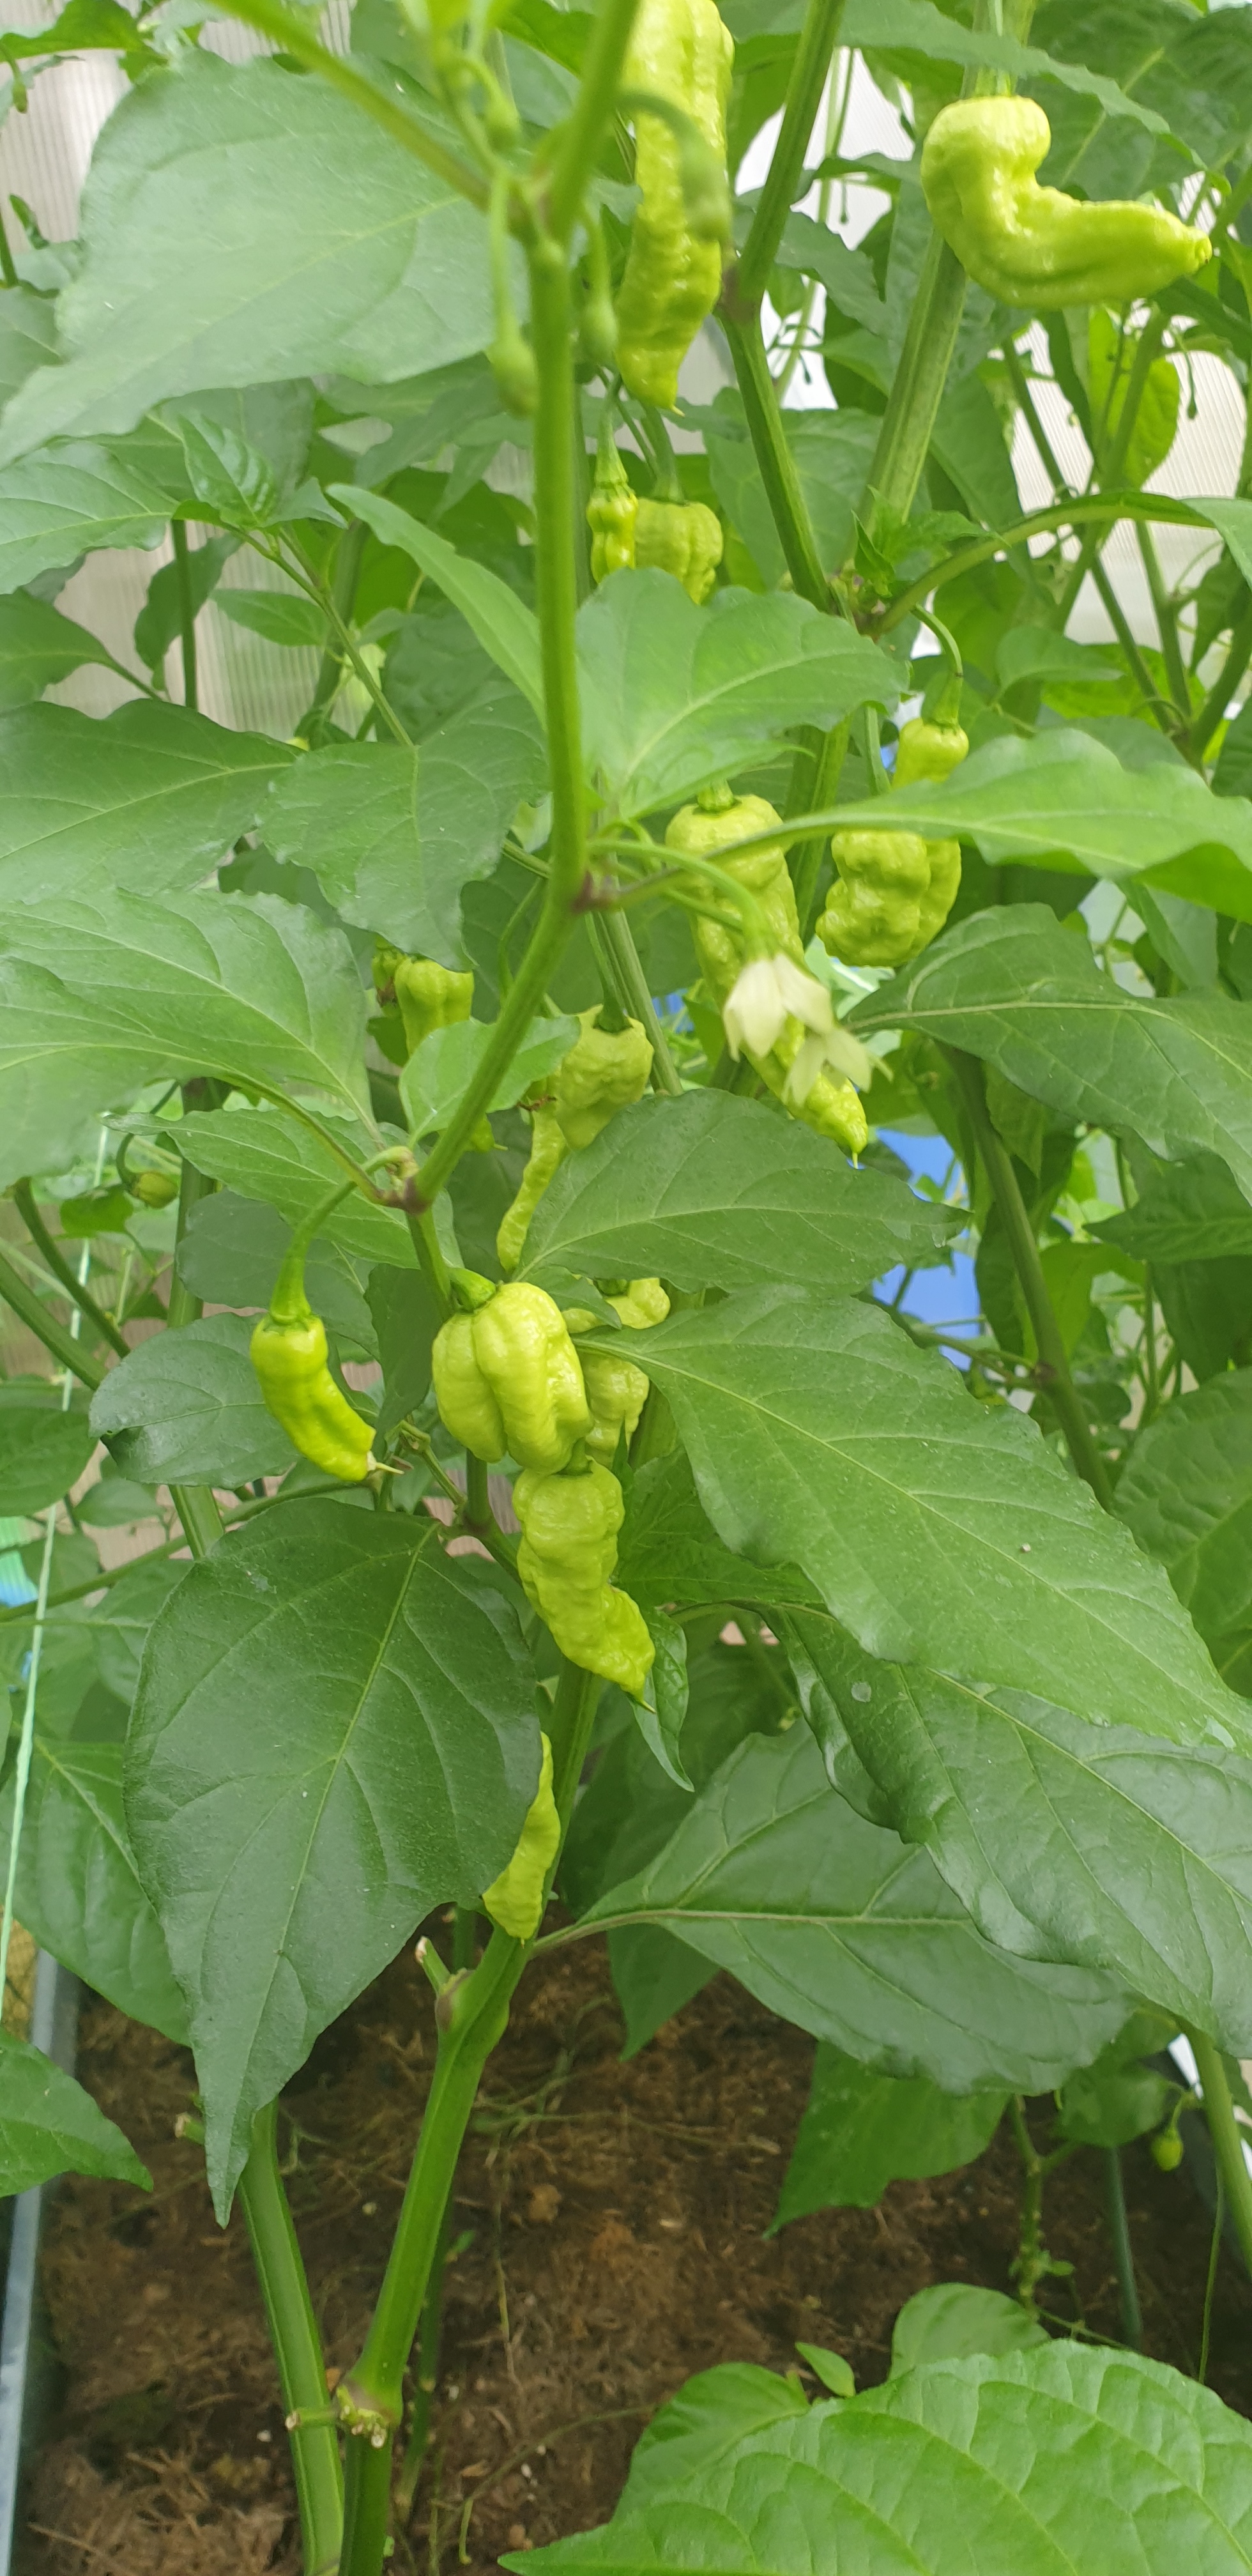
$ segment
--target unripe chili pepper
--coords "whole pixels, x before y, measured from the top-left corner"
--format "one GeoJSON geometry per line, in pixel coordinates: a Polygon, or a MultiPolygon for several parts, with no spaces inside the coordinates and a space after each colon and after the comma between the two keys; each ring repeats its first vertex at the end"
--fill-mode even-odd
{"type": "Polygon", "coordinates": [[[530,1154],[519,1189],[499,1225],[496,1238],[497,1255],[505,1273],[515,1270],[521,1259],[531,1219],[540,1200],[569,1149],[554,1109],[541,1103],[533,1108],[530,1154]]]}
{"type": "Polygon", "coordinates": [[[133,1174],[127,1183],[131,1193],[142,1205],[157,1211],[169,1205],[179,1196],[179,1182],[171,1175],[150,1167],[133,1174]]]}
{"type": "Polygon", "coordinates": [[[510,1453],[521,1465],[552,1471],[564,1466],[574,1446],[592,1427],[579,1362],[562,1313],[545,1291],[527,1283],[508,1283],[494,1292],[490,1282],[479,1281],[474,1292],[486,1291],[473,1313],[454,1314],[437,1334],[432,1351],[432,1377],[439,1410],[447,1429],[471,1453],[488,1464],[510,1453]]]}
{"type": "Polygon", "coordinates": [[[553,1757],[549,1738],[541,1733],[542,1761],[538,1790],[524,1821],[519,1841],[505,1869],[481,1895],[480,1902],[492,1920],[511,1937],[524,1941],[534,1937],[543,1913],[546,1879],[560,1844],[560,1822],[553,1796],[553,1757]]]}
{"type": "Polygon", "coordinates": [[[617,1560],[617,1535],[623,1515],[622,1491],[615,1477],[594,1459],[579,1471],[546,1474],[529,1469],[517,1478],[512,1499],[523,1534],[518,1551],[518,1573],[529,1600],[546,1622],[559,1649],[572,1663],[612,1681],[634,1698],[640,1694],[655,1656],[652,1641],[636,1602],[609,1582],[617,1560]]]}
{"type": "MultiPolygon", "coordinates": [[[[898,965],[918,954],[941,930],[959,890],[961,867],[959,840],[928,840],[914,832],[883,826],[833,833],[830,846],[838,872],[816,930],[826,950],[852,965],[898,965]]],[[[896,788],[927,781],[939,783],[968,755],[968,738],[961,727],[913,719],[901,729],[893,783],[896,788]]]]}
{"type": "MultiPolygon", "coordinates": [[[[621,1351],[579,1351],[593,1427],[585,1439],[589,1453],[611,1466],[621,1437],[631,1441],[651,1385],[645,1373],[621,1351]]],[[[658,1278],[631,1281],[624,1293],[606,1296],[625,1328],[639,1330],[664,1320],[670,1311],[670,1301],[658,1278]]],[[[588,1309],[567,1311],[566,1322],[572,1333],[591,1330],[597,1319],[588,1309]]]]}
{"type": "Polygon", "coordinates": [[[659,568],[678,578],[695,604],[702,605],[712,591],[723,551],[722,525],[714,512],[701,502],[681,503],[643,499],[639,501],[634,534],[634,561],[636,569],[659,568]]]}
{"type": "Polygon", "coordinates": [[[1032,99],[1017,96],[961,99],[942,109],[929,127],[921,158],[920,179],[933,222],[970,276],[999,302],[1041,310],[1136,301],[1199,269],[1213,254],[1210,240],[1163,209],[1129,201],[1084,202],[1037,184],[1035,175],[1052,141],[1047,116],[1032,99]]]}
{"type": "MultiPolygon", "coordinates": [[[[639,399],[668,408],[677,398],[678,366],[721,290],[722,244],[703,232],[679,135],[659,117],[642,111],[636,117],[636,179],[641,195],[618,299],[618,362],[626,387],[639,399]]],[[[623,69],[623,88],[651,92],[689,116],[718,162],[725,164],[725,114],[735,49],[712,0],[641,0],[623,69]]]]}
{"type": "Polygon", "coordinates": [[[593,491],[587,507],[587,519],[592,538],[590,562],[593,579],[598,583],[616,571],[634,568],[634,541],[638,500],[624,469],[619,451],[611,434],[606,405],[606,421],[599,438],[593,491]]]}
{"type": "Polygon", "coordinates": [[[652,1068],[652,1046],[641,1023],[630,1019],[620,1031],[603,1030],[597,1025],[604,1005],[596,1005],[579,1014],[580,1036],[553,1076],[550,1103],[534,1109],[530,1158],[519,1189],[497,1232],[497,1250],[503,1269],[512,1270],[520,1261],[528,1227],[537,1205],[567,1150],[587,1147],[620,1108],[634,1103],[646,1087],[652,1068]]]}
{"type": "Polygon", "coordinates": [[[266,1315],[258,1323],[251,1338],[250,1355],[265,1404],[301,1455],[329,1474],[347,1482],[361,1482],[371,1467],[372,1428],[349,1404],[330,1373],[325,1326],[309,1306],[304,1289],[304,1246],[297,1241],[284,1263],[266,1315]]]}
{"type": "Polygon", "coordinates": [[[474,980],[472,972],[451,971],[432,959],[400,955],[394,959],[390,978],[401,1013],[410,1052],[414,1051],[426,1036],[437,1030],[469,1020],[473,997],[474,980]]]}

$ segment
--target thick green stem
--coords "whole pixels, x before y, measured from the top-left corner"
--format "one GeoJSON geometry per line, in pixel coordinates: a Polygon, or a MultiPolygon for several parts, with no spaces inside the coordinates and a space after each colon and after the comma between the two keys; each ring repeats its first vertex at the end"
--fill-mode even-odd
{"type": "Polygon", "coordinates": [[[569,275],[563,250],[545,238],[530,253],[531,333],[538,369],[539,397],[534,429],[537,594],[552,800],[549,868],[541,914],[475,1075],[450,1122],[416,1177],[420,1202],[429,1207],[450,1176],[524,1036],[571,931],[587,874],[586,817],[575,646],[577,593],[572,502],[572,456],[569,424],[574,402],[569,275]]]}
{"type": "Polygon", "coordinates": [[[0,1251],[0,1296],[57,1361],[94,1393],[105,1373],[99,1364],[85,1355],[73,1334],[51,1314],[43,1299],[22,1277],[4,1254],[0,1251]]]}
{"type": "Polygon", "coordinates": [[[1220,2052],[1209,2038],[1191,2028],[1187,2034],[1195,2056],[1205,2114],[1226,2199],[1247,2272],[1252,2276],[1252,2180],[1244,2152],[1244,2134],[1236,2120],[1232,2099],[1220,2052]]]}
{"type": "MultiPolygon", "coordinates": [[[[811,807],[833,806],[850,738],[850,720],[845,720],[825,735],[814,734],[812,749],[806,741],[793,763],[785,814],[811,807]]],[[[819,833],[793,845],[788,854],[802,942],[806,942],[812,934],[817,905],[817,883],[825,846],[825,835],[819,833]]]]}
{"type": "MultiPolygon", "coordinates": [[[[403,2518],[411,2509],[430,2437],[431,2416],[438,2383],[442,2320],[442,2292],[452,2233],[452,2197],[450,2191],[419,2325],[417,2365],[409,2439],[396,2489],[396,2505],[403,2518]]],[[[478,1927],[477,1908],[458,1906],[455,1911],[451,1966],[454,1973],[472,1967],[478,1927]]]]}
{"type": "Polygon", "coordinates": [[[30,1235],[46,1265],[62,1285],[68,1298],[120,1356],[126,1357],[129,1347],[117,1325],[102,1309],[59,1252],[39,1214],[30,1181],[24,1180],[15,1185],[12,1195],[30,1235]]]}
{"type": "Polygon", "coordinates": [[[1229,648],[1217,678],[1192,722],[1188,738],[1188,749],[1196,762],[1203,759],[1214,734],[1223,720],[1232,696],[1252,657],[1252,601],[1233,627],[1229,648]]]}
{"type": "Polygon", "coordinates": [[[721,313],[757,463],[794,589],[819,609],[830,613],[835,605],[820,555],[790,445],[787,441],[776,389],[768,365],[758,317],[749,311],[742,313],[727,300],[722,304],[721,313]]]}
{"type": "Polygon", "coordinates": [[[276,2104],[269,2105],[253,2121],[252,2146],[239,2181],[239,2195],[278,2366],[285,2415],[307,2419],[288,2428],[299,2508],[305,2576],[333,2576],[339,2564],[343,2518],[342,2481],[337,2432],[327,2417],[329,2400],[321,2343],[300,2250],[278,2165],[276,2145],[276,2104]]]}
{"type": "Polygon", "coordinates": [[[593,18],[579,91],[570,117],[558,132],[547,210],[549,228],[559,243],[566,243],[580,209],[586,183],[598,157],[604,134],[613,113],[624,61],[639,0],[606,0],[593,18]]]}
{"type": "Polygon", "coordinates": [[[1045,1385],[1075,1467],[1105,1509],[1112,1509],[1112,1485],[1072,1380],[1067,1355],[1042,1268],[1039,1251],[1010,1156],[988,1114],[981,1064],[956,1048],[943,1051],[956,1076],[992,1192],[1005,1228],[1017,1278],[1034,1333],[1038,1357],[1038,1375],[1045,1385]]]}
{"type": "Polygon", "coordinates": [[[608,911],[599,916],[599,930],[619,981],[625,1006],[645,1029],[653,1049],[653,1087],[674,1097],[680,1096],[683,1087],[654,1004],[630,926],[620,912],[608,911]]]}
{"type": "Polygon", "coordinates": [[[844,0],[809,0],[781,126],[766,180],[754,213],[746,245],[737,265],[735,296],[738,305],[759,309],[799,183],[844,13],[844,0]]]}
{"type": "Polygon", "coordinates": [[[184,523],[176,519],[171,522],[171,533],[176,571],[184,696],[184,705],[194,709],[198,704],[197,653],[195,634],[196,609],[191,580],[187,532],[184,523]]]}
{"type": "Polygon", "coordinates": [[[953,252],[937,233],[932,232],[923,263],[910,321],[893,380],[861,507],[862,516],[872,518],[874,493],[905,517],[910,512],[925,465],[964,307],[967,275],[953,252]]]}
{"type": "Polygon", "coordinates": [[[1107,2213],[1118,2285],[1123,2342],[1129,2349],[1139,2351],[1142,2345],[1142,2317],[1130,2238],[1120,2151],[1116,2146],[1104,2150],[1107,2213]]]}

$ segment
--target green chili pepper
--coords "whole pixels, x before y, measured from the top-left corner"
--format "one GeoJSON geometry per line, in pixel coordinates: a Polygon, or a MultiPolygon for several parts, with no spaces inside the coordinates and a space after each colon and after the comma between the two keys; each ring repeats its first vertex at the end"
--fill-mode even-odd
{"type": "Polygon", "coordinates": [[[304,1290],[304,1246],[296,1242],[284,1263],[267,1313],[258,1323],[251,1338],[250,1355],[265,1404],[302,1456],[327,1473],[347,1482],[361,1482],[371,1467],[372,1428],[351,1406],[330,1374],[325,1326],[310,1308],[304,1290]]]}
{"type": "Polygon", "coordinates": [[[623,1508],[620,1485],[604,1466],[593,1460],[579,1471],[547,1474],[528,1468],[514,1483],[514,1506],[522,1531],[517,1570],[529,1600],[546,1622],[559,1649],[570,1661],[611,1681],[635,1698],[640,1694],[654,1658],[654,1647],[642,1614],[631,1597],[611,1585],[623,1508]]]}
{"type": "MultiPolygon", "coordinates": [[[[959,890],[961,867],[959,840],[927,840],[914,832],[884,826],[835,832],[830,843],[838,874],[816,928],[826,950],[852,965],[898,965],[917,955],[941,930],[959,890]]],[[[925,781],[940,782],[967,756],[969,740],[961,727],[913,719],[901,731],[893,784],[897,788],[925,781]]]]}
{"type": "MultiPolygon", "coordinates": [[[[586,1436],[586,1446],[593,1456],[611,1465],[621,1437],[631,1441],[651,1384],[646,1374],[621,1352],[608,1353],[579,1351],[586,1393],[594,1427],[586,1436]]],[[[663,1321],[670,1311],[670,1300],[658,1279],[648,1278],[630,1282],[625,1293],[606,1297],[626,1328],[638,1330],[663,1321]]],[[[574,1335],[592,1329],[597,1319],[588,1309],[567,1310],[566,1325],[574,1335]]]]}
{"type": "Polygon", "coordinates": [[[565,1465],[577,1440],[592,1428],[579,1362],[561,1311],[544,1291],[527,1283],[509,1283],[495,1291],[489,1281],[478,1281],[471,1293],[486,1292],[473,1313],[454,1314],[437,1334],[432,1351],[433,1385],[441,1417],[454,1438],[479,1459],[489,1463],[509,1453],[522,1465],[552,1471],[565,1465]]]}
{"type": "Polygon", "coordinates": [[[723,535],[720,521],[712,510],[700,502],[678,503],[644,499],[639,501],[634,536],[634,561],[636,569],[659,568],[678,578],[696,605],[702,605],[714,586],[717,567],[723,556],[723,535]]]}
{"type": "MultiPolygon", "coordinates": [[[[642,198],[634,218],[627,262],[617,301],[619,367],[628,390],[642,400],[666,407],[676,401],[678,366],[721,291],[722,245],[696,226],[681,138],[662,118],[641,111],[636,115],[636,179],[642,198]]],[[[711,153],[725,166],[725,120],[734,48],[713,0],[641,0],[623,70],[623,87],[652,93],[690,117],[711,153]]]]}
{"type": "Polygon", "coordinates": [[[1083,202],[1037,184],[1035,173],[1049,150],[1051,135],[1046,113],[1029,97],[964,98],[943,108],[929,127],[921,157],[920,178],[933,223],[974,281],[1000,302],[1042,310],[1136,301],[1201,268],[1213,254],[1210,239],[1160,208],[1133,202],[1083,202]]]}
{"type": "Polygon", "coordinates": [[[510,1936],[524,1942],[534,1937],[542,1917],[547,1876],[560,1845],[560,1822],[553,1796],[553,1757],[549,1738],[541,1733],[542,1761],[538,1790],[524,1821],[518,1844],[506,1868],[481,1895],[480,1903],[493,1921],[510,1936]]]}
{"type": "Polygon", "coordinates": [[[597,584],[616,571],[633,568],[635,560],[634,543],[638,499],[626,475],[619,451],[611,434],[608,405],[598,445],[596,469],[592,494],[586,511],[592,537],[590,570],[597,584]]]}
{"type": "Polygon", "coordinates": [[[579,1014],[580,1036],[553,1076],[550,1104],[537,1105],[533,1112],[531,1154],[518,1193],[503,1218],[497,1234],[497,1250],[503,1269],[512,1270],[520,1260],[529,1224],[538,1203],[568,1149],[587,1147],[619,1109],[638,1100],[647,1084],[652,1068],[652,1046],[641,1023],[630,1019],[619,1032],[597,1027],[603,1006],[596,1005],[579,1014]]]}

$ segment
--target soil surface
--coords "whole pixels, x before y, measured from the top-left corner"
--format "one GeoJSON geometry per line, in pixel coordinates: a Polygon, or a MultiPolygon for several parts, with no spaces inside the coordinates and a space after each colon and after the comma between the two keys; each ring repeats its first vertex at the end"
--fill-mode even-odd
{"type": "MultiPolygon", "coordinates": [[[[600,1946],[588,1941],[532,1968],[488,2077],[459,2177],[433,2446],[392,2566],[435,2576],[604,2521],[618,2496],[632,2445],[654,2408],[694,2371],[728,2359],[795,2368],[797,2338],[839,2350],[864,2385],[886,2375],[894,2314],[915,2290],[948,2279],[1007,2289],[1018,2229],[1020,2166],[1006,2128],[976,2165],[936,2182],[894,2184],[877,2211],[826,2211],[765,2238],[807,2093],[813,2045],[721,1976],[630,2064],[620,2063],[621,2023],[600,1946]]],[[[71,2178],[59,2189],[47,2226],[44,2282],[62,2375],[63,2405],[30,2484],[18,2566],[30,2576],[296,2576],[299,2558],[282,2410],[240,2217],[216,2228],[197,2149],[174,2134],[193,2087],[188,2055],[94,2001],[84,2010],[80,2075],[152,2168],[155,2193],[71,2178]]],[[[331,2365],[341,2372],[359,2349],[401,2195],[433,2055],[431,1995],[409,1949],[324,2039],[284,2102],[288,2183],[331,2365]]],[[[1126,2152],[1125,2175],[1149,2352],[1190,2373],[1199,2351],[1211,2225],[1186,2177],[1162,2177],[1141,2145],[1126,2152]]],[[[1050,2184],[1045,2226],[1052,2251],[1075,2265],[1073,2283],[1049,2283],[1048,2308],[1116,2338],[1118,2319],[1098,2155],[1079,2153],[1050,2184]]],[[[1208,2378],[1228,2403],[1252,2412],[1252,2292],[1228,2249],[1219,2263],[1208,2378]]],[[[1045,2142],[1050,2104],[1032,2109],[1035,2138],[1045,2142]]]]}

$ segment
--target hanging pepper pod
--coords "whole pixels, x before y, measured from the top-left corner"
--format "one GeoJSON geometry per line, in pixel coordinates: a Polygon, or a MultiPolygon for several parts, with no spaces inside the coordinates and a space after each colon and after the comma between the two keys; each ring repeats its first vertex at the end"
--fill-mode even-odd
{"type": "Polygon", "coordinates": [[[620,452],[612,436],[610,407],[606,404],[598,444],[593,491],[587,507],[587,520],[591,535],[591,570],[593,579],[599,584],[613,572],[633,568],[635,560],[635,530],[639,503],[625,471],[620,452]]]}
{"type": "MultiPolygon", "coordinates": [[[[909,830],[885,827],[836,831],[830,842],[837,873],[816,931],[827,951],[850,965],[898,965],[920,953],[944,925],[960,886],[961,865],[959,840],[929,840],[909,830]]],[[[912,719],[901,731],[893,783],[896,789],[918,783],[941,783],[968,754],[968,738],[961,727],[912,719]]]]}
{"type": "Polygon", "coordinates": [[[304,1289],[305,1246],[297,1238],[280,1272],[267,1314],[258,1323],[251,1338],[250,1355],[265,1405],[301,1455],[328,1474],[347,1482],[361,1482],[372,1467],[370,1424],[357,1414],[337,1385],[330,1371],[325,1326],[309,1306],[304,1289]]]}
{"type": "Polygon", "coordinates": [[[550,1103],[534,1111],[530,1159],[517,1194],[502,1220],[497,1235],[497,1251],[503,1268],[510,1271],[518,1265],[534,1210],[567,1151],[590,1145],[616,1112],[641,1097],[652,1069],[652,1046],[641,1023],[630,1020],[617,1032],[599,1028],[602,1003],[579,1014],[580,1036],[552,1078],[550,1103]]]}
{"type": "Polygon", "coordinates": [[[528,1941],[534,1937],[542,1917],[547,1877],[560,1845],[560,1822],[553,1795],[553,1756],[548,1735],[541,1734],[542,1760],[538,1790],[524,1821],[519,1841],[505,1869],[481,1895],[480,1902],[492,1921],[515,1940],[528,1941]]]}
{"type": "Polygon", "coordinates": [[[574,1446],[592,1428],[580,1365],[562,1313],[544,1290],[516,1281],[494,1290],[490,1282],[462,1273],[455,1279],[463,1294],[476,1301],[472,1313],[456,1313],[441,1328],[432,1350],[432,1378],[440,1415],[454,1438],[486,1464],[510,1453],[520,1464],[551,1471],[564,1466],[574,1446]]]}
{"type": "MultiPolygon", "coordinates": [[[[593,1427],[586,1437],[587,1451],[607,1465],[612,1465],[621,1438],[632,1439],[651,1385],[644,1372],[617,1348],[610,1352],[580,1350],[579,1354],[593,1427]]],[[[606,1296],[625,1328],[637,1330],[665,1320],[670,1310],[670,1300],[658,1279],[642,1279],[630,1282],[624,1293],[606,1296]]],[[[592,1330],[597,1318],[587,1310],[574,1310],[565,1317],[571,1332],[592,1330]]]]}
{"type": "MultiPolygon", "coordinates": [[[[722,216],[679,129],[642,107],[635,113],[637,182],[641,200],[634,217],[627,261],[618,296],[618,362],[625,385],[639,399],[666,407],[676,402],[679,365],[721,289],[723,246],[716,234],[722,216]]],[[[725,171],[725,117],[735,48],[712,0],[641,0],[621,76],[623,89],[651,94],[690,120],[712,159],[725,171]]]]}
{"type": "Polygon", "coordinates": [[[541,1104],[533,1107],[530,1153],[522,1181],[497,1230],[496,1247],[501,1267],[507,1274],[519,1265],[533,1213],[569,1149],[561,1127],[552,1106],[541,1104]]]}
{"type": "Polygon", "coordinates": [[[713,588],[723,551],[723,530],[715,513],[703,503],[640,499],[635,527],[634,560],[636,569],[659,568],[679,580],[696,606],[703,605],[713,588]]]}
{"type": "Polygon", "coordinates": [[[527,1468],[514,1485],[514,1507],[523,1533],[518,1552],[518,1573],[531,1604],[545,1620],[559,1649],[570,1661],[615,1683],[632,1697],[639,1696],[654,1659],[653,1643],[642,1615],[632,1597],[611,1585],[624,1506],[618,1479],[594,1459],[580,1469],[546,1474],[527,1468]]]}

